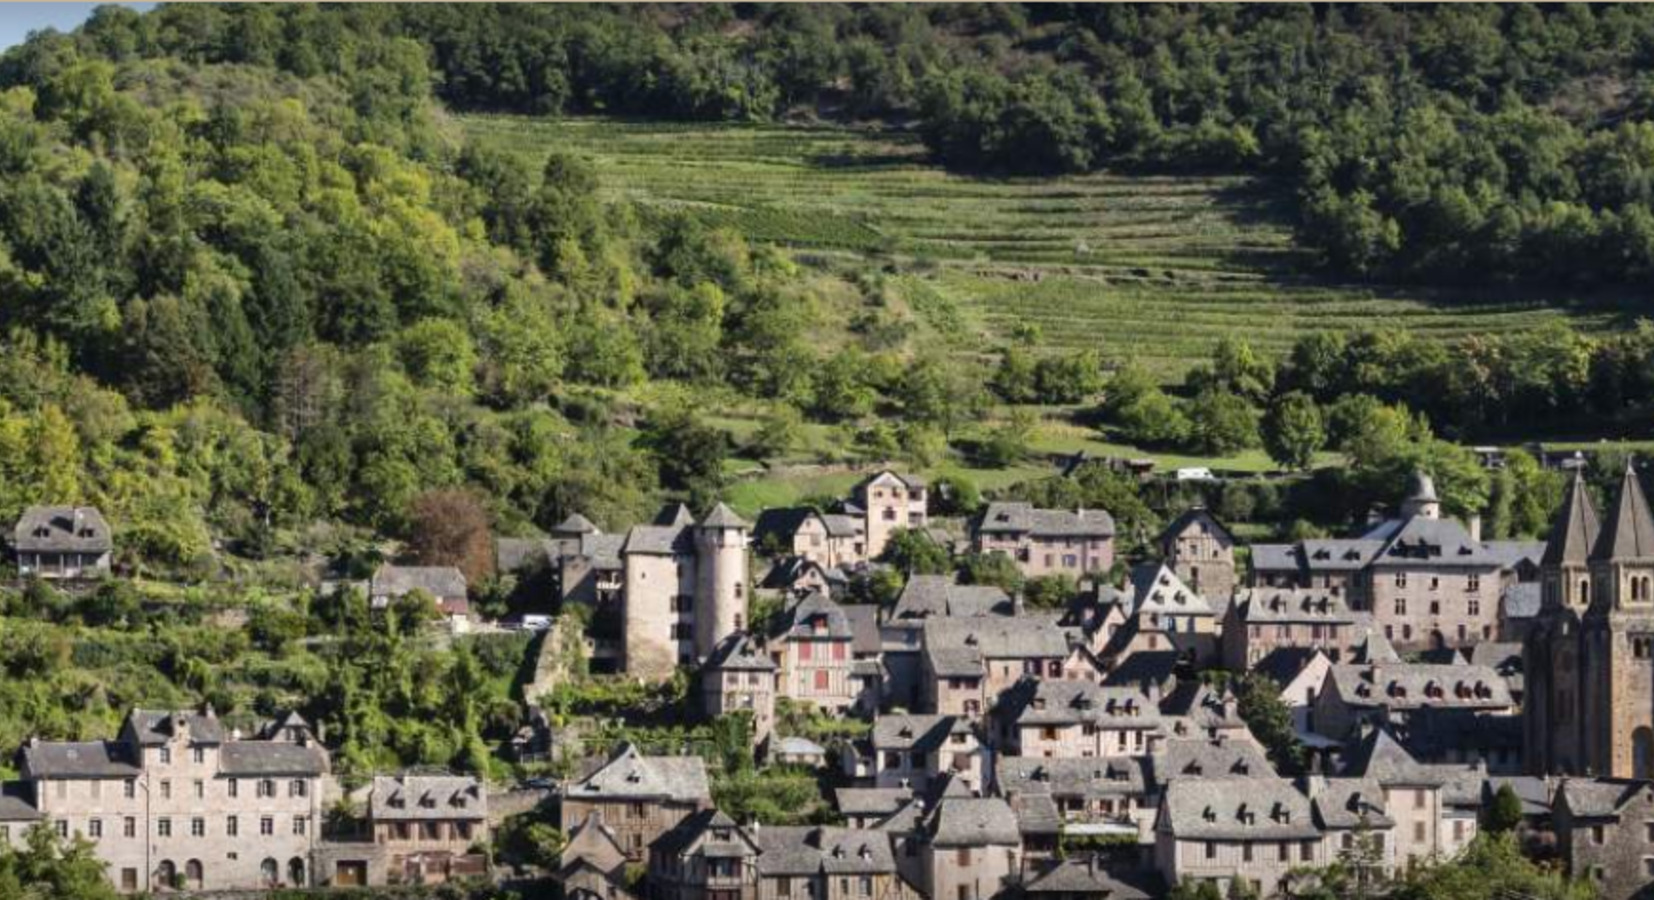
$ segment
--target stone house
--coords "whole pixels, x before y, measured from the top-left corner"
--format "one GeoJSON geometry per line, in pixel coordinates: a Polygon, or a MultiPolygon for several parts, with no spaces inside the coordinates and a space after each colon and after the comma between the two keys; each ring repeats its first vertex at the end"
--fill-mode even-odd
{"type": "Polygon", "coordinates": [[[1095,758],[1152,753],[1165,733],[1158,701],[1133,686],[1105,686],[1086,681],[1059,681],[1030,677],[1020,682],[1003,695],[994,713],[1001,750],[1017,756],[1055,758],[1095,758]]]}
{"type": "Polygon", "coordinates": [[[1355,734],[1362,726],[1388,723],[1404,727],[1412,711],[1454,709],[1497,714],[1515,713],[1516,708],[1505,678],[1491,667],[1465,664],[1395,663],[1368,665],[1331,665],[1313,708],[1312,717],[1316,732],[1338,740],[1355,734]]]}
{"type": "Polygon", "coordinates": [[[1193,507],[1183,512],[1162,531],[1156,542],[1166,563],[1193,592],[1209,596],[1225,597],[1233,594],[1238,583],[1234,551],[1236,540],[1230,531],[1204,507],[1193,507]]]}
{"type": "Polygon", "coordinates": [[[724,813],[715,809],[705,809],[691,815],[652,844],[649,849],[648,873],[651,897],[657,900],[753,900],[758,894],[760,848],[756,840],[724,813]]]}
{"type": "Polygon", "coordinates": [[[753,716],[755,745],[762,748],[773,735],[775,723],[776,664],[747,634],[735,634],[726,638],[714,651],[700,671],[702,709],[708,719],[715,719],[739,711],[750,711],[753,716]]]}
{"type": "Polygon", "coordinates": [[[778,693],[797,702],[810,704],[827,711],[842,711],[854,704],[860,691],[852,679],[854,631],[845,610],[822,592],[813,592],[792,602],[783,612],[769,640],[769,650],[776,660],[778,671],[778,693]]]}
{"type": "Polygon", "coordinates": [[[1023,854],[1021,833],[1017,817],[1003,798],[954,796],[941,797],[923,824],[924,839],[919,843],[925,877],[924,897],[954,900],[987,900],[1005,895],[1014,888],[1022,869],[1023,854]]]}
{"type": "Polygon", "coordinates": [[[986,786],[987,754],[969,718],[955,715],[894,714],[876,717],[864,751],[873,786],[880,788],[902,788],[921,794],[946,775],[968,787],[980,790],[986,786]]]}
{"type": "Polygon", "coordinates": [[[710,784],[703,759],[692,756],[646,756],[630,743],[621,746],[600,769],[564,787],[559,826],[567,833],[595,812],[631,862],[645,862],[647,846],[692,814],[711,805],[710,784]]]}
{"type": "Polygon", "coordinates": [[[1601,900],[1627,900],[1649,896],[1649,885],[1654,882],[1654,781],[1621,779],[1564,778],[1558,786],[1551,817],[1559,853],[1570,875],[1590,881],[1601,900]]]}
{"type": "Polygon", "coordinates": [[[1013,559],[1025,576],[1063,575],[1078,578],[1089,574],[1106,572],[1113,566],[1115,525],[1111,516],[1105,511],[1039,509],[1026,502],[991,502],[972,526],[972,549],[979,554],[1002,553],[1013,559]]]}
{"type": "Polygon", "coordinates": [[[623,595],[624,671],[639,679],[664,679],[675,666],[702,662],[725,636],[748,628],[749,561],[747,524],[724,504],[717,504],[699,524],[683,505],[667,507],[652,524],[631,527],[621,550],[625,576],[623,595]]]}
{"type": "Polygon", "coordinates": [[[1216,660],[1218,654],[1220,617],[1212,602],[1186,585],[1169,565],[1150,563],[1134,568],[1130,578],[1133,600],[1132,616],[1146,632],[1162,634],[1184,659],[1195,664],[1216,660]]]}
{"type": "Polygon", "coordinates": [[[86,837],[118,891],[133,893],[181,884],[193,890],[255,890],[278,886],[307,887],[313,884],[312,854],[318,840],[324,782],[330,759],[302,719],[293,715],[249,738],[224,725],[209,707],[200,712],[132,710],[115,740],[82,742],[30,741],[19,756],[21,785],[15,789],[59,835],[86,837]]]}
{"type": "Polygon", "coordinates": [[[1345,777],[1366,779],[1380,785],[1385,812],[1393,822],[1393,856],[1398,866],[1439,856],[1449,858],[1473,839],[1477,830],[1477,814],[1485,772],[1478,767],[1421,763],[1409,753],[1387,728],[1373,728],[1347,753],[1342,773],[1345,777]]]}
{"type": "Polygon", "coordinates": [[[921,895],[901,873],[889,832],[825,826],[763,826],[750,829],[761,850],[758,859],[758,900],[919,900],[921,895]]]}
{"type": "Polygon", "coordinates": [[[1313,805],[1317,824],[1326,839],[1328,862],[1357,855],[1357,841],[1367,841],[1366,853],[1375,858],[1377,867],[1384,873],[1394,872],[1396,867],[1396,822],[1386,811],[1385,791],[1375,779],[1307,776],[1305,790],[1313,805]]]}
{"type": "Polygon", "coordinates": [[[1111,871],[1097,854],[1089,856],[1056,860],[1029,872],[1022,886],[1022,895],[1030,900],[1143,900],[1164,896],[1164,889],[1158,885],[1140,885],[1134,882],[1140,880],[1138,873],[1119,873],[1111,871]]]}
{"type": "Polygon", "coordinates": [[[1300,736],[1314,731],[1313,710],[1332,664],[1330,658],[1320,649],[1308,647],[1283,647],[1276,649],[1258,661],[1251,671],[1269,678],[1280,688],[1282,700],[1291,713],[1294,729],[1300,736]]]}
{"type": "Polygon", "coordinates": [[[825,568],[838,568],[868,561],[866,522],[864,518],[843,513],[821,512],[811,506],[764,510],[754,523],[753,537],[754,545],[769,555],[806,560],[825,568]]]}
{"type": "Polygon", "coordinates": [[[35,806],[26,783],[0,783],[0,848],[22,849],[26,844],[26,837],[29,830],[44,820],[44,814],[35,806]]]}
{"type": "Polygon", "coordinates": [[[1052,620],[1032,617],[949,617],[925,619],[922,635],[921,707],[932,712],[981,716],[1001,694],[1025,675],[1059,679],[1070,649],[1065,631],[1052,620]]]}
{"type": "Polygon", "coordinates": [[[19,576],[56,580],[96,579],[109,575],[113,548],[111,528],[97,507],[65,506],[30,506],[23,512],[14,529],[12,542],[19,576]]]}
{"type": "Polygon", "coordinates": [[[603,823],[601,813],[591,809],[569,832],[553,880],[562,888],[565,900],[638,900],[627,888],[626,870],[628,858],[615,832],[603,823]]]}
{"type": "Polygon", "coordinates": [[[1183,681],[1168,693],[1158,693],[1152,685],[1146,692],[1151,696],[1160,696],[1159,708],[1166,732],[1171,737],[1258,743],[1240,714],[1238,700],[1231,690],[1194,681],[1183,681]]]}
{"type": "Polygon", "coordinates": [[[1180,779],[1171,782],[1165,790],[1156,822],[1154,856],[1157,870],[1169,884],[1205,880],[1215,881],[1226,896],[1235,880],[1243,881],[1260,896],[1274,896],[1287,873],[1294,868],[1324,866],[1329,859],[1323,834],[1316,823],[1310,800],[1286,781],[1266,775],[1261,777],[1180,779]]]}
{"type": "Polygon", "coordinates": [[[873,828],[908,804],[914,798],[914,793],[910,788],[842,787],[835,790],[835,806],[851,828],[873,828]]]}
{"type": "Polygon", "coordinates": [[[468,629],[470,612],[466,579],[455,566],[405,566],[386,563],[376,569],[369,583],[369,597],[372,608],[380,610],[389,608],[393,602],[416,592],[422,592],[434,601],[439,611],[455,632],[462,632],[468,629]]]}
{"type": "Polygon", "coordinates": [[[845,510],[852,515],[859,510],[864,517],[866,540],[866,555],[869,560],[882,556],[891,536],[899,529],[922,529],[928,527],[928,485],[922,477],[885,470],[876,473],[857,484],[852,492],[852,505],[845,510]]]}
{"type": "Polygon", "coordinates": [[[1277,649],[1286,648],[1320,649],[1334,662],[1347,661],[1371,624],[1369,616],[1350,611],[1343,597],[1324,590],[1263,587],[1244,589],[1235,595],[1222,629],[1224,666],[1233,672],[1248,671],[1277,649]]]}
{"type": "Polygon", "coordinates": [[[388,884],[434,884],[487,871],[487,852],[475,852],[489,843],[488,795],[485,784],[470,776],[404,774],[374,777],[368,799],[368,822],[374,843],[384,849],[388,884]]]}
{"type": "Polygon", "coordinates": [[[1443,516],[1431,477],[1416,472],[1398,518],[1382,521],[1356,539],[1306,540],[1294,545],[1256,545],[1253,549],[1253,586],[1314,588],[1344,597],[1352,611],[1370,613],[1376,627],[1398,646],[1407,649],[1469,645],[1494,638],[1499,624],[1500,599],[1506,588],[1534,569],[1529,558],[1535,545],[1525,542],[1482,541],[1475,519],[1469,527],[1443,516]]]}
{"type": "Polygon", "coordinates": [[[1110,825],[1133,829],[1145,843],[1150,837],[1158,800],[1152,779],[1151,758],[1145,755],[1080,758],[1038,758],[1012,755],[998,757],[995,764],[995,789],[1020,814],[1031,798],[1046,798],[1051,812],[1062,825],[1110,825]]]}

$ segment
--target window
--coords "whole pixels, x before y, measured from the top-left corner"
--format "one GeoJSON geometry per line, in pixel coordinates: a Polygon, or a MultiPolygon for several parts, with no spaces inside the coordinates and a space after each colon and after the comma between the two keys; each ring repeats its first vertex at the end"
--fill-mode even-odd
{"type": "Polygon", "coordinates": [[[1650,877],[1654,877],[1654,857],[1644,857],[1642,861],[1645,876],[1650,877]]]}
{"type": "Polygon", "coordinates": [[[190,828],[190,833],[192,837],[204,837],[206,833],[205,820],[199,817],[191,819],[190,828]]]}
{"type": "Polygon", "coordinates": [[[170,764],[172,760],[171,749],[167,747],[162,747],[159,751],[159,762],[164,765],[166,764],[170,764]]]}
{"type": "Polygon", "coordinates": [[[832,658],[836,661],[844,661],[847,657],[847,646],[843,641],[832,644],[832,658]]]}
{"type": "Polygon", "coordinates": [[[1289,842],[1279,842],[1278,849],[1278,859],[1282,862],[1289,862],[1291,857],[1291,846],[1289,842]]]}
{"type": "Polygon", "coordinates": [[[260,798],[274,798],[276,794],[275,782],[270,779],[261,779],[258,783],[256,794],[260,798]]]}
{"type": "Polygon", "coordinates": [[[1407,614],[1407,607],[1406,598],[1396,598],[1394,602],[1395,615],[1399,616],[1403,616],[1407,614]]]}
{"type": "Polygon", "coordinates": [[[205,762],[205,749],[202,747],[194,747],[192,750],[192,762],[196,764],[201,764],[205,762]]]}
{"type": "Polygon", "coordinates": [[[1405,588],[1407,585],[1407,576],[1405,572],[1398,572],[1395,576],[1394,583],[1397,588],[1405,588]]]}
{"type": "Polygon", "coordinates": [[[239,832],[238,816],[230,815],[226,821],[226,835],[230,837],[237,837],[239,832]]]}
{"type": "Polygon", "coordinates": [[[295,816],[292,825],[292,834],[302,836],[306,834],[307,826],[307,820],[305,816],[295,816]]]}
{"type": "Polygon", "coordinates": [[[160,791],[162,799],[171,799],[171,783],[169,779],[164,779],[160,781],[160,791]]]}
{"type": "Polygon", "coordinates": [[[1632,637],[1632,645],[1634,656],[1638,659],[1648,659],[1654,655],[1654,636],[1641,635],[1632,637]]]}
{"type": "Polygon", "coordinates": [[[290,797],[302,798],[307,796],[307,783],[302,779],[295,779],[290,782],[289,793],[290,797]]]}
{"type": "Polygon", "coordinates": [[[123,826],[122,831],[123,837],[132,838],[136,836],[136,817],[125,817],[123,820],[123,826]]]}
{"type": "Polygon", "coordinates": [[[1426,790],[1422,789],[1414,789],[1413,806],[1414,809],[1424,809],[1426,806],[1426,790]]]}
{"type": "MultiPolygon", "coordinates": [[[[102,820],[94,817],[87,822],[87,833],[88,837],[95,839],[103,837],[102,820]]],[[[0,837],[0,842],[3,842],[3,837],[0,837]]]]}
{"type": "Polygon", "coordinates": [[[1242,847],[1242,852],[1243,862],[1249,863],[1253,861],[1253,845],[1248,842],[1243,842],[1242,847]]]}
{"type": "Polygon", "coordinates": [[[134,799],[136,792],[136,788],[135,779],[129,778],[124,781],[123,791],[125,799],[134,799]]]}
{"type": "Polygon", "coordinates": [[[171,836],[171,819],[163,817],[157,820],[157,835],[164,838],[171,836]]]}
{"type": "Polygon", "coordinates": [[[1440,581],[1439,577],[1433,575],[1430,579],[1429,589],[1433,591],[1438,590],[1440,581]]]}
{"type": "Polygon", "coordinates": [[[1592,842],[1597,845],[1602,845],[1605,841],[1605,831],[1604,826],[1598,825],[1592,827],[1592,842]]]}
{"type": "Polygon", "coordinates": [[[645,806],[642,802],[633,802],[629,804],[629,814],[631,819],[637,820],[641,820],[646,817],[645,806]]]}
{"type": "Polygon", "coordinates": [[[260,835],[265,836],[270,836],[274,834],[274,818],[269,816],[265,816],[260,818],[260,835]]]}
{"type": "Polygon", "coordinates": [[[970,866],[971,862],[971,848],[965,847],[957,849],[957,864],[962,867],[970,866]]]}
{"type": "Polygon", "coordinates": [[[1467,613],[1471,616],[1480,616],[1480,602],[1479,598],[1472,597],[1467,599],[1467,613]]]}
{"type": "Polygon", "coordinates": [[[194,795],[197,799],[201,799],[205,797],[205,782],[201,779],[196,779],[193,784],[194,786],[194,795]]]}
{"type": "Polygon", "coordinates": [[[1425,822],[1414,822],[1414,834],[1413,838],[1416,843],[1423,843],[1427,838],[1427,827],[1425,822]]]}
{"type": "Polygon", "coordinates": [[[230,798],[234,798],[238,797],[239,789],[239,780],[235,778],[230,778],[228,781],[227,791],[230,798]]]}
{"type": "Polygon", "coordinates": [[[824,692],[829,690],[829,672],[824,670],[820,670],[814,673],[814,686],[816,691],[824,692]]]}
{"type": "Polygon", "coordinates": [[[1466,587],[1468,591],[1479,591],[1480,585],[1480,573],[1472,573],[1467,576],[1466,587]]]}
{"type": "Polygon", "coordinates": [[[803,641],[798,644],[798,658],[802,661],[809,661],[813,659],[813,643],[809,641],[803,641]]]}
{"type": "Polygon", "coordinates": [[[789,897],[792,892],[791,879],[786,877],[777,878],[777,892],[779,896],[785,897],[789,897]]]}
{"type": "Polygon", "coordinates": [[[861,876],[859,880],[858,889],[859,896],[871,896],[873,892],[872,882],[872,878],[868,876],[861,876]]]}

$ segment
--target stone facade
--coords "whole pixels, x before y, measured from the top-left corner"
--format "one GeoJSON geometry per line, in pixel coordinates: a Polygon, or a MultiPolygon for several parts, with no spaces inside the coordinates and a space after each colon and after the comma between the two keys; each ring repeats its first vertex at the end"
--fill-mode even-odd
{"type": "Polygon", "coordinates": [[[292,716],[255,738],[245,738],[223,725],[209,709],[201,713],[133,710],[115,741],[69,743],[32,741],[23,749],[20,771],[25,790],[43,820],[61,835],[79,835],[89,840],[118,890],[131,893],[178,885],[197,890],[250,890],[277,886],[300,887],[312,885],[312,853],[318,841],[328,757],[302,720],[292,716]]]}
{"type": "Polygon", "coordinates": [[[1163,559],[1194,592],[1215,597],[1224,597],[1233,594],[1238,583],[1234,550],[1236,542],[1229,530],[1206,509],[1197,507],[1184,512],[1162,532],[1157,542],[1163,559]]]}
{"type": "Polygon", "coordinates": [[[972,548],[978,554],[1001,553],[1013,559],[1027,577],[1063,575],[1075,578],[1108,571],[1114,563],[1114,521],[1108,513],[1100,510],[1041,510],[1022,502],[995,502],[972,524],[972,548]]]}
{"type": "Polygon", "coordinates": [[[683,507],[669,508],[653,524],[632,527],[622,548],[625,587],[623,594],[623,667],[628,674],[645,679],[665,679],[675,666],[702,662],[726,636],[746,628],[749,583],[747,525],[721,503],[698,525],[683,507]]]}
{"type": "Polygon", "coordinates": [[[874,560],[882,555],[891,536],[899,529],[922,529],[928,527],[928,486],[924,480],[915,476],[882,471],[858,484],[853,493],[854,501],[865,514],[866,557],[874,560]]]}

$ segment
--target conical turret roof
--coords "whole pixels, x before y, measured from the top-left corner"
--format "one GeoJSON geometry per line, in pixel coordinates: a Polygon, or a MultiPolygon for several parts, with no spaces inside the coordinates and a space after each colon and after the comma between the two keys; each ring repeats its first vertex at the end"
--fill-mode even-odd
{"type": "Polygon", "coordinates": [[[1628,461],[1617,498],[1597,540],[1592,556],[1594,560],[1621,560],[1654,558],[1654,518],[1632,463],[1628,461]]]}
{"type": "Polygon", "coordinates": [[[1580,470],[1576,469],[1567,487],[1563,502],[1548,534],[1546,548],[1540,563],[1545,566],[1586,563],[1598,540],[1601,523],[1580,470]]]}
{"type": "Polygon", "coordinates": [[[749,524],[724,503],[718,502],[701,523],[702,527],[723,528],[747,528],[749,524]]]}
{"type": "Polygon", "coordinates": [[[1408,492],[1406,500],[1414,502],[1439,502],[1433,479],[1430,475],[1421,470],[1415,470],[1410,480],[1408,492]]]}

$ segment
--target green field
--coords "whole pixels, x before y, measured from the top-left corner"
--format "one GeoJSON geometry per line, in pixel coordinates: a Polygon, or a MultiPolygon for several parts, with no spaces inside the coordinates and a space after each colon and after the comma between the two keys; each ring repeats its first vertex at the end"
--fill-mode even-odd
{"type": "Polygon", "coordinates": [[[1135,358],[1169,379],[1204,357],[1219,337],[1233,334],[1276,353],[1305,331],[1391,325],[1442,337],[1519,329],[1562,315],[1588,331],[1612,327],[1618,320],[1616,303],[1501,290],[1467,293],[1330,284],[1306,276],[1307,260],[1293,245],[1278,186],[1247,177],[1090,175],[1055,179],[994,179],[951,175],[925,163],[923,148],[911,134],[826,127],[711,125],[461,116],[464,129],[536,158],[554,149],[578,151],[596,161],[607,192],[634,201],[645,214],[690,208],[710,222],[732,226],[752,238],[830,255],[875,257],[906,274],[897,281],[915,315],[963,353],[990,349],[1018,323],[1038,323],[1048,347],[1097,347],[1112,359],[1135,358]]]}

